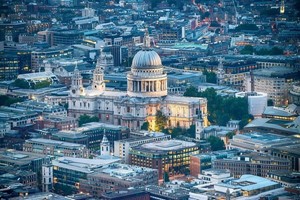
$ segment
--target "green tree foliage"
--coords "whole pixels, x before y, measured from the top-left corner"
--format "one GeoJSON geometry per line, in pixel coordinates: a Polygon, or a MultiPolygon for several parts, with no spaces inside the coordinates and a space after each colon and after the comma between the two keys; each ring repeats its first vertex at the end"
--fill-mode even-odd
{"type": "Polygon", "coordinates": [[[224,126],[230,120],[243,120],[247,121],[253,117],[248,114],[248,102],[246,98],[225,97],[221,97],[221,96],[217,94],[214,88],[209,88],[202,92],[198,92],[195,87],[189,87],[184,94],[184,96],[200,97],[204,97],[207,98],[208,104],[208,120],[213,124],[222,125],[224,126]]]}
{"type": "Polygon", "coordinates": [[[48,87],[51,85],[51,81],[49,80],[44,80],[39,82],[38,82],[33,85],[33,89],[38,89],[48,87]]]}
{"type": "Polygon", "coordinates": [[[217,78],[216,73],[212,72],[209,72],[205,69],[203,72],[204,75],[206,75],[206,81],[209,83],[217,83],[217,78]]]}
{"type": "Polygon", "coordinates": [[[273,47],[273,48],[269,50],[269,49],[264,48],[257,50],[252,46],[251,45],[247,45],[239,52],[242,54],[253,54],[253,53],[257,55],[283,55],[284,52],[283,49],[277,47],[273,47]]]}
{"type": "Polygon", "coordinates": [[[273,17],[279,14],[280,13],[280,9],[278,8],[270,8],[272,9],[267,9],[263,10],[260,12],[261,16],[264,16],[273,17]]]}
{"type": "Polygon", "coordinates": [[[168,182],[170,182],[169,176],[168,172],[164,172],[164,177],[163,178],[165,183],[168,182]]]}
{"type": "Polygon", "coordinates": [[[156,114],[155,121],[156,119],[155,123],[156,121],[155,126],[155,131],[160,131],[160,132],[164,130],[167,124],[167,122],[168,118],[164,115],[163,114],[159,109],[156,114]]]}
{"type": "Polygon", "coordinates": [[[83,116],[82,114],[79,118],[79,125],[80,127],[84,124],[91,122],[99,122],[99,118],[96,116],[91,117],[91,116],[84,114],[83,116]]]}
{"type": "Polygon", "coordinates": [[[184,131],[180,126],[178,126],[174,128],[169,130],[170,134],[171,132],[171,137],[174,138],[175,138],[180,135],[183,135],[185,133],[185,129],[184,131]]]}
{"type": "Polygon", "coordinates": [[[50,86],[52,82],[49,79],[34,83],[31,84],[27,81],[23,79],[16,79],[13,84],[14,86],[25,89],[38,89],[50,86]]]}
{"type": "Polygon", "coordinates": [[[206,140],[210,143],[212,151],[223,150],[225,149],[225,145],[223,141],[224,140],[222,140],[219,138],[215,136],[211,136],[206,140]]]}
{"type": "Polygon", "coordinates": [[[193,138],[197,137],[195,136],[196,132],[196,126],[195,125],[191,125],[189,129],[187,129],[186,134],[186,136],[193,138]]]}
{"type": "Polygon", "coordinates": [[[255,31],[259,30],[258,29],[258,27],[254,24],[242,24],[235,28],[236,31],[248,30],[255,31]]]}
{"type": "Polygon", "coordinates": [[[147,130],[148,132],[149,128],[149,122],[144,122],[141,127],[141,130],[147,130]]]}
{"type": "MultiPolygon", "coordinates": [[[[175,6],[181,10],[183,9],[183,7],[185,0],[168,0],[166,1],[169,5],[170,6],[174,5],[175,6]]],[[[166,0],[151,0],[151,8],[153,9],[157,7],[158,5],[159,4],[163,2],[164,1],[166,0]]]]}
{"type": "Polygon", "coordinates": [[[11,104],[23,101],[23,99],[19,98],[12,97],[5,95],[0,95],[0,106],[10,106],[11,104]]]}
{"type": "Polygon", "coordinates": [[[277,47],[273,47],[273,48],[269,50],[264,48],[261,49],[257,51],[255,51],[255,54],[260,55],[283,55],[284,51],[283,53],[283,50],[277,47]]]}
{"type": "Polygon", "coordinates": [[[253,54],[254,53],[254,49],[252,45],[247,45],[239,52],[242,54],[253,54]]]}
{"type": "Polygon", "coordinates": [[[13,84],[14,86],[25,89],[29,89],[30,87],[30,85],[26,80],[22,79],[16,79],[13,84]]]}
{"type": "Polygon", "coordinates": [[[228,132],[226,135],[228,139],[232,139],[235,134],[234,132],[228,132]]]}
{"type": "Polygon", "coordinates": [[[58,184],[54,184],[54,189],[55,193],[63,195],[71,195],[78,192],[77,191],[75,188],[70,187],[70,186],[57,183],[58,184]]]}
{"type": "Polygon", "coordinates": [[[267,104],[267,106],[274,106],[274,103],[272,99],[268,99],[267,104]]]}

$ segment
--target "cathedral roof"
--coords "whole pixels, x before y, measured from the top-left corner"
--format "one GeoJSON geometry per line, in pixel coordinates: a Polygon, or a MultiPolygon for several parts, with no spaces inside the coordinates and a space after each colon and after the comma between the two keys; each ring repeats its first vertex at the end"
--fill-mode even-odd
{"type": "Polygon", "coordinates": [[[134,68],[146,68],[150,67],[150,68],[158,66],[161,67],[162,65],[160,57],[154,50],[148,49],[145,49],[141,50],[134,56],[131,67],[134,68]]]}

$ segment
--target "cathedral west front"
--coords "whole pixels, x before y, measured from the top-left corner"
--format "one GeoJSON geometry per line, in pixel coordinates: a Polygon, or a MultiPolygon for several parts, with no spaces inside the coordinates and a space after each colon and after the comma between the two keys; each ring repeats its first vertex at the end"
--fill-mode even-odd
{"type": "Polygon", "coordinates": [[[75,68],[68,101],[69,109],[69,115],[75,117],[85,114],[99,117],[100,122],[118,125],[126,126],[132,130],[139,130],[144,122],[149,122],[149,129],[154,131],[155,125],[155,117],[158,109],[168,118],[167,123],[167,127],[174,127],[179,126],[183,128],[188,128],[197,121],[202,120],[203,126],[207,126],[207,100],[202,98],[175,96],[168,95],[167,90],[167,75],[161,62],[160,56],[153,50],[149,46],[149,39],[145,35],[144,44],[144,48],[135,55],[132,62],[131,70],[127,75],[127,92],[121,91],[109,91],[105,89],[104,72],[106,63],[110,64],[111,57],[105,56],[106,52],[102,51],[101,55],[98,59],[93,75],[93,79],[91,87],[87,88],[83,88],[82,79],[79,70],[75,68]]]}

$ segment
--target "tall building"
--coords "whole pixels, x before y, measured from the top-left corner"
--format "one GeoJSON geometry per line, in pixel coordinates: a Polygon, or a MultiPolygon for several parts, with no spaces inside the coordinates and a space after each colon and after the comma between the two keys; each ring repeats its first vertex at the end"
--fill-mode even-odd
{"type": "Polygon", "coordinates": [[[19,42],[19,35],[22,34],[26,33],[26,24],[25,22],[15,21],[10,22],[8,21],[1,21],[0,26],[0,41],[10,41],[19,42]]]}
{"type": "Polygon", "coordinates": [[[172,139],[174,140],[161,141],[148,143],[138,146],[132,147],[129,154],[129,164],[158,169],[159,179],[163,178],[165,172],[171,175],[180,174],[184,174],[188,169],[190,162],[190,155],[200,154],[200,144],[179,140],[172,139]]]}
{"type": "MultiPolygon", "coordinates": [[[[129,152],[132,147],[147,143],[158,141],[168,140],[171,139],[171,135],[167,134],[160,133],[154,132],[150,133],[145,136],[133,137],[126,139],[114,141],[114,156],[121,157],[119,158],[124,158],[125,162],[125,163],[129,163],[129,152]]],[[[132,135],[133,135],[132,131],[131,134],[132,135]]]]}
{"type": "Polygon", "coordinates": [[[39,139],[30,139],[26,140],[23,146],[23,151],[30,152],[32,152],[47,155],[51,155],[57,157],[67,156],[72,157],[84,158],[88,158],[89,156],[89,151],[86,147],[85,145],[78,144],[58,141],[46,139],[37,138],[39,139]]]}
{"type": "Polygon", "coordinates": [[[105,129],[104,132],[103,138],[101,143],[100,152],[101,150],[101,155],[109,156],[111,152],[110,149],[110,143],[107,138],[105,133],[105,129]]]}
{"type": "Polygon", "coordinates": [[[241,155],[230,159],[218,159],[213,161],[213,168],[216,169],[226,169],[230,170],[230,173],[235,177],[239,177],[245,174],[250,174],[263,177],[267,177],[269,172],[273,170],[290,170],[291,168],[291,161],[287,159],[281,158],[276,158],[276,157],[264,154],[254,153],[253,151],[253,153],[241,155]]]}
{"type": "Polygon", "coordinates": [[[125,189],[132,187],[137,187],[145,185],[158,185],[158,175],[157,170],[144,167],[115,163],[104,166],[93,173],[89,173],[87,176],[87,181],[82,181],[80,185],[82,191],[86,191],[96,197],[100,197],[103,193],[111,191],[115,191],[125,189]]]}
{"type": "MultiPolygon", "coordinates": [[[[274,105],[286,105],[288,102],[288,95],[289,91],[291,88],[291,84],[296,77],[298,76],[297,71],[290,68],[284,67],[273,67],[269,68],[257,70],[256,69],[253,73],[254,79],[254,87],[256,92],[260,92],[267,93],[268,97],[268,99],[271,99],[274,103],[274,105]]],[[[248,92],[251,92],[251,76],[246,76],[246,81],[244,82],[245,86],[245,90],[248,92]]]]}
{"type": "MultiPolygon", "coordinates": [[[[82,88],[82,85],[72,89],[68,104],[69,106],[69,112],[71,116],[78,117],[83,114],[93,115],[97,115],[102,122],[125,126],[131,129],[139,129],[144,122],[149,122],[151,130],[155,130],[155,116],[157,111],[161,111],[168,119],[167,127],[173,127],[180,126],[188,129],[197,120],[202,117],[204,126],[207,126],[207,100],[204,98],[198,98],[173,96],[167,95],[167,76],[162,65],[160,57],[156,52],[148,47],[145,47],[135,55],[132,63],[131,70],[127,76],[127,92],[117,91],[103,91],[92,88],[93,89],[82,88]]],[[[73,78],[75,83],[80,83],[80,77],[77,73],[73,78]]],[[[92,80],[94,85],[96,80],[92,80]]]]}

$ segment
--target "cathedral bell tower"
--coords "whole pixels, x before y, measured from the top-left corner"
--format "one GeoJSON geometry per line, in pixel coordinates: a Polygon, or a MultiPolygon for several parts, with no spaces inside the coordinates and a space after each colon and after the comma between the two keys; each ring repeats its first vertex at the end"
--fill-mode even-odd
{"type": "Polygon", "coordinates": [[[110,154],[110,144],[106,136],[105,130],[104,128],[103,138],[100,146],[101,150],[101,155],[105,155],[109,156],[110,154]]]}
{"type": "Polygon", "coordinates": [[[112,56],[111,51],[109,47],[104,47],[101,51],[101,53],[97,61],[97,64],[101,66],[104,72],[111,72],[113,70],[114,66],[114,62],[113,55],[112,56]]]}
{"type": "Polygon", "coordinates": [[[76,61],[75,70],[74,68],[74,73],[71,79],[71,95],[74,96],[78,96],[85,95],[85,92],[82,81],[82,77],[79,70],[78,71],[77,63],[76,61]]]}
{"type": "Polygon", "coordinates": [[[97,61],[96,67],[94,71],[93,76],[92,88],[93,90],[102,91],[100,92],[105,91],[105,87],[104,76],[103,68],[101,66],[101,61],[100,56],[97,61]]]}

